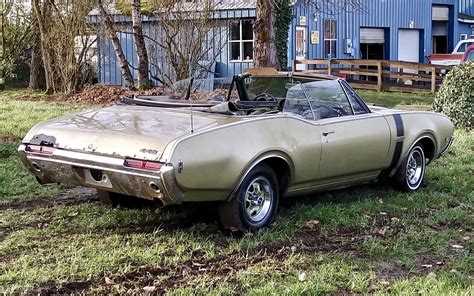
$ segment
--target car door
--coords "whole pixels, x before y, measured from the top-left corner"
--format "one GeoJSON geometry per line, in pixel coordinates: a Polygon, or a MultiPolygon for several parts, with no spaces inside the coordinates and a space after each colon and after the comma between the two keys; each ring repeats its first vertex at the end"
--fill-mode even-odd
{"type": "Polygon", "coordinates": [[[388,124],[383,116],[372,113],[357,115],[327,119],[320,121],[322,147],[322,151],[318,178],[319,180],[356,175],[360,177],[376,174],[386,166],[388,159],[388,154],[390,146],[390,130],[388,124]]]}
{"type": "Polygon", "coordinates": [[[337,80],[319,82],[304,84],[303,87],[306,91],[306,95],[311,102],[312,109],[314,116],[320,127],[321,155],[317,176],[318,181],[323,181],[328,179],[351,176],[358,177],[375,175],[387,165],[390,142],[390,128],[384,117],[376,113],[372,113],[347,83],[337,80]]]}

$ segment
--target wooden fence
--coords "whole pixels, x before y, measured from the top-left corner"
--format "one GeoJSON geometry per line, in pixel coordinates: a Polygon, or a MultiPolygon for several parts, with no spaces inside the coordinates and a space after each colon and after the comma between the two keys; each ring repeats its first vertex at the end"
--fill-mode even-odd
{"type": "Polygon", "coordinates": [[[314,73],[334,75],[345,78],[354,88],[381,91],[422,92],[429,92],[434,93],[441,83],[446,74],[453,67],[445,66],[398,61],[376,60],[353,60],[334,59],[330,60],[294,60],[292,64],[293,71],[298,72],[314,73]],[[296,70],[303,67],[305,70],[296,70]]]}

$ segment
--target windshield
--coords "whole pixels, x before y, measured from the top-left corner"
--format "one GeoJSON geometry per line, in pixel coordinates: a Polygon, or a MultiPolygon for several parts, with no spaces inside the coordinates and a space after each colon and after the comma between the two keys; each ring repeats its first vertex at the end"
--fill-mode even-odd
{"type": "Polygon", "coordinates": [[[457,53],[464,53],[468,47],[474,44],[474,42],[463,42],[465,43],[460,44],[459,48],[457,49],[457,53]]]}
{"type": "Polygon", "coordinates": [[[269,94],[279,100],[285,99],[290,88],[300,83],[304,83],[315,80],[315,78],[303,77],[298,77],[286,75],[284,76],[252,76],[245,79],[245,86],[250,100],[254,100],[259,97],[265,94],[269,94]]]}
{"type": "Polygon", "coordinates": [[[335,117],[350,115],[354,114],[350,103],[339,81],[335,80],[329,80],[327,81],[320,81],[298,84],[290,88],[287,92],[285,103],[283,108],[283,112],[293,113],[309,120],[316,120],[335,117]]]}

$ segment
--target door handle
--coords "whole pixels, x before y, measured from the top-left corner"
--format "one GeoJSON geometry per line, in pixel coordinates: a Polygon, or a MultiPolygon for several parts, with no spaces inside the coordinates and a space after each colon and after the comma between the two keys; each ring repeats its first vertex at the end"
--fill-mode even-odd
{"type": "Polygon", "coordinates": [[[331,131],[327,132],[323,132],[322,136],[323,135],[325,137],[326,137],[331,134],[332,134],[336,133],[334,131],[331,131]]]}

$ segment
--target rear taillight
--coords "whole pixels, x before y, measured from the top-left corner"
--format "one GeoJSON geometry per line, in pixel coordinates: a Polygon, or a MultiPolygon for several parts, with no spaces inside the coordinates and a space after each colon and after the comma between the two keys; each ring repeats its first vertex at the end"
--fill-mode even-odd
{"type": "Polygon", "coordinates": [[[124,166],[127,167],[144,170],[155,171],[160,171],[161,168],[163,164],[161,163],[156,162],[139,160],[134,159],[130,159],[126,158],[124,162],[124,166]]]}
{"type": "Polygon", "coordinates": [[[55,148],[47,146],[29,145],[26,147],[26,151],[39,154],[48,155],[52,155],[55,150],[55,148]]]}

